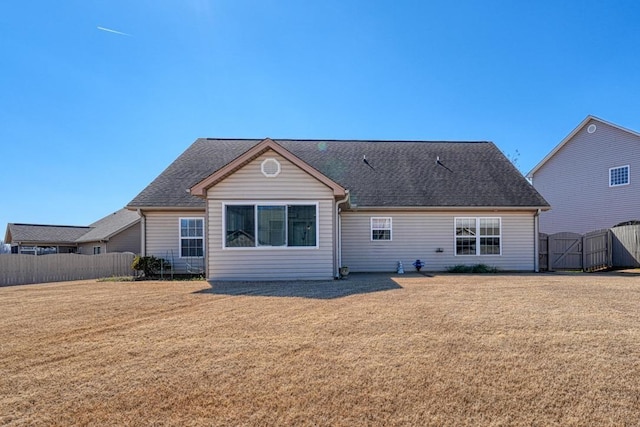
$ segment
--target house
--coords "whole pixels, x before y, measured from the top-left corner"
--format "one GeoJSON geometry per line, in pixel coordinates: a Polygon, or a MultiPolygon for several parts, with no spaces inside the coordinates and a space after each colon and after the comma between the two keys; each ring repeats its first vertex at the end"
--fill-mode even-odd
{"type": "Polygon", "coordinates": [[[37,255],[56,253],[77,253],[77,247],[76,240],[89,231],[91,227],[77,226],[49,225],[32,224],[10,223],[7,227],[5,235],[5,242],[11,245],[11,252],[15,253],[37,255]]]}
{"type": "Polygon", "coordinates": [[[259,139],[216,139],[202,138],[197,140],[126,206],[142,216],[142,254],[168,258],[175,271],[185,271],[199,261],[208,278],[217,280],[300,279],[326,279],[338,276],[338,267],[347,265],[352,272],[394,272],[401,261],[408,270],[416,259],[423,260],[426,270],[444,270],[448,265],[485,263],[506,270],[537,270],[537,216],[550,207],[492,142],[367,141],[259,139]]]}
{"type": "Polygon", "coordinates": [[[610,228],[620,223],[640,219],[640,133],[622,127],[589,115],[527,174],[536,190],[551,204],[552,210],[542,214],[540,218],[540,231],[550,234],[561,232],[573,232],[582,234],[599,229],[610,228]]]}
{"type": "Polygon", "coordinates": [[[8,224],[5,236],[5,242],[11,245],[11,253],[33,254],[68,253],[97,254],[111,252],[128,252],[139,253],[141,240],[140,233],[140,218],[137,213],[126,209],[119,210],[87,226],[73,226],[26,224],[12,223],[8,224]]]}

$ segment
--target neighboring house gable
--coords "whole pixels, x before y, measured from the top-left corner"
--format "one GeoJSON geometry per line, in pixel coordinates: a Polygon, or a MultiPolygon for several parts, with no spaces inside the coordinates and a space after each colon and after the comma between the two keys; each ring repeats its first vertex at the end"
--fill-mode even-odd
{"type": "Polygon", "coordinates": [[[39,254],[50,253],[70,253],[95,254],[111,252],[128,252],[140,253],[140,218],[137,213],[126,209],[122,209],[97,221],[89,226],[70,226],[23,224],[8,224],[4,241],[11,244],[13,253],[35,253],[39,254]]]}
{"type": "Polygon", "coordinates": [[[79,252],[85,254],[90,254],[95,253],[95,247],[101,247],[100,253],[113,252],[128,252],[139,253],[141,240],[140,227],[140,217],[137,212],[132,211],[125,209],[121,209],[91,224],[91,230],[76,240],[79,247],[79,252]]]}
{"type": "Polygon", "coordinates": [[[392,271],[400,260],[408,264],[417,258],[424,258],[428,268],[437,270],[456,263],[490,263],[504,269],[531,270],[536,268],[536,215],[550,206],[491,142],[257,140],[198,139],[126,207],[143,213],[143,254],[172,258],[172,263],[179,271],[200,260],[212,279],[269,279],[328,278],[335,274],[342,263],[350,263],[353,271],[392,271]],[[317,236],[304,242],[302,227],[305,220],[309,231],[315,227],[317,236]]]}
{"type": "Polygon", "coordinates": [[[640,219],[640,134],[593,116],[588,116],[537,165],[527,174],[534,186],[552,206],[551,210],[542,214],[540,218],[540,230],[548,234],[566,231],[580,233],[611,227],[621,222],[640,219]]]}
{"type": "Polygon", "coordinates": [[[76,240],[90,230],[90,227],[30,224],[11,223],[7,225],[5,237],[5,242],[11,245],[13,253],[37,254],[54,253],[73,253],[77,251],[77,247],[76,240]]]}

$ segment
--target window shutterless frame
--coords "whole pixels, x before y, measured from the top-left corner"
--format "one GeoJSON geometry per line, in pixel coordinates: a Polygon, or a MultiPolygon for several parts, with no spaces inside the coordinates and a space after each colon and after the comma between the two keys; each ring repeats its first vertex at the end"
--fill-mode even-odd
{"type": "Polygon", "coordinates": [[[370,217],[370,241],[392,241],[392,217],[370,217]]]}
{"type": "Polygon", "coordinates": [[[205,222],[203,217],[180,217],[178,221],[178,235],[179,239],[178,244],[178,252],[179,258],[203,258],[205,245],[204,232],[205,222]],[[183,243],[187,243],[186,250],[194,250],[197,254],[183,254],[183,243]]]}
{"type": "Polygon", "coordinates": [[[502,256],[502,222],[500,217],[454,217],[454,256],[502,256]]]}
{"type": "MultiPolygon", "coordinates": [[[[222,240],[221,245],[223,250],[292,250],[319,249],[319,230],[320,221],[319,216],[319,202],[315,201],[255,201],[224,202],[222,204],[222,240]],[[313,207],[315,211],[313,233],[315,237],[315,245],[292,245],[293,233],[298,233],[291,226],[291,207],[302,207],[304,206],[313,207]],[[237,230],[245,235],[245,243],[253,242],[250,245],[245,244],[237,246],[231,246],[228,244],[227,215],[227,208],[234,206],[253,207],[253,221],[245,221],[252,224],[253,230],[237,230]],[[260,229],[260,220],[266,220],[271,214],[276,220],[279,211],[278,207],[284,208],[285,213],[284,222],[284,245],[270,245],[267,243],[272,236],[265,237],[264,230],[260,229]],[[264,237],[260,243],[261,236],[264,237]]],[[[276,236],[274,241],[278,241],[278,237],[276,236]]]]}
{"type": "Polygon", "coordinates": [[[620,166],[609,168],[609,187],[614,187],[626,185],[630,183],[630,165],[623,165],[625,166],[620,166]]]}

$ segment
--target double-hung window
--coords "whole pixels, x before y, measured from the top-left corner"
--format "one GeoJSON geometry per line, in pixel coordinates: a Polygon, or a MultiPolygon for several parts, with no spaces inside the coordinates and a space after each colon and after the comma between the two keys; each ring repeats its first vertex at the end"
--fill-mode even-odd
{"type": "Polygon", "coordinates": [[[629,184],[629,165],[624,166],[616,167],[609,169],[609,186],[611,187],[625,185],[629,184]]]}
{"type": "Polygon", "coordinates": [[[392,240],[392,217],[371,217],[371,240],[375,241],[379,240],[388,241],[392,240]]]}
{"type": "Polygon", "coordinates": [[[487,218],[483,217],[477,218],[470,217],[468,218],[455,218],[455,241],[456,255],[501,255],[501,218],[487,218]]]}
{"type": "Polygon", "coordinates": [[[226,205],[224,214],[225,222],[225,240],[224,244],[226,248],[251,247],[317,247],[317,204],[275,204],[226,205]]]}
{"type": "Polygon", "coordinates": [[[180,218],[180,257],[203,257],[204,251],[204,218],[180,218]]]}

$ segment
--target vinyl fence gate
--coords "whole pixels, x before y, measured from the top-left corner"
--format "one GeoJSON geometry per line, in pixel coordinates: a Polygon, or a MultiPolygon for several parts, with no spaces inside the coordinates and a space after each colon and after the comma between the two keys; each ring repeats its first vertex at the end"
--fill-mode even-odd
{"type": "Polygon", "coordinates": [[[583,235],[575,233],[563,232],[550,235],[540,233],[539,239],[540,243],[540,269],[548,271],[563,270],[571,270],[594,271],[609,268],[613,265],[611,258],[612,239],[610,230],[606,229],[592,232],[583,235]]]}
{"type": "Polygon", "coordinates": [[[593,231],[583,235],[575,233],[564,232],[548,235],[543,233],[539,233],[539,263],[541,271],[569,270],[596,271],[611,268],[640,268],[640,225],[635,225],[628,225],[593,231]]]}

